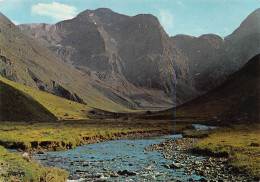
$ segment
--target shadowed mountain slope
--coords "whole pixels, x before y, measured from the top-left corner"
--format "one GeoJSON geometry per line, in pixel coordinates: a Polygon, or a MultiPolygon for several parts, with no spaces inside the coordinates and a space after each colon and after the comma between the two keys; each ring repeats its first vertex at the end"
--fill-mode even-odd
{"type": "MultiPolygon", "coordinates": [[[[255,123],[259,122],[260,115],[259,114],[260,92],[259,94],[260,86],[260,79],[259,75],[260,61],[260,55],[256,55],[258,56],[253,57],[249,62],[238,71],[230,76],[225,82],[218,87],[214,89],[208,93],[193,100],[177,108],[177,118],[204,118],[204,121],[210,120],[219,122],[230,123],[255,123]]],[[[164,111],[155,113],[148,117],[153,118],[163,118],[174,119],[174,109],[164,111]]]]}
{"type": "Polygon", "coordinates": [[[45,108],[31,97],[29,95],[22,92],[1,81],[0,82],[0,121],[45,121],[43,122],[52,121],[56,121],[57,119],[54,115],[45,108]]]}

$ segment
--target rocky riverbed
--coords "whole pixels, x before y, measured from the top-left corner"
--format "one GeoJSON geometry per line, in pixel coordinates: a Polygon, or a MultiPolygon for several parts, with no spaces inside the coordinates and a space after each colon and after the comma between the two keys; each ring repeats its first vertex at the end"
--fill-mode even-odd
{"type": "MultiPolygon", "coordinates": [[[[177,172],[175,176],[171,167],[167,168],[166,165],[170,166],[172,163],[171,159],[163,156],[159,151],[152,151],[144,150],[154,143],[159,144],[167,139],[174,138],[181,138],[181,135],[171,135],[169,136],[153,137],[134,139],[130,139],[110,141],[103,142],[85,145],[67,151],[47,152],[35,154],[34,159],[44,166],[49,167],[56,167],[64,169],[69,172],[69,180],[84,181],[178,181],[176,180],[186,181],[190,178],[198,180],[203,176],[192,174],[183,176],[183,171],[181,170],[177,172]]],[[[200,160],[200,156],[195,159],[200,160]]]]}
{"type": "MultiPolygon", "coordinates": [[[[234,169],[228,164],[229,162],[227,158],[221,158],[209,157],[205,156],[198,159],[198,155],[192,153],[192,146],[201,139],[189,138],[179,138],[177,139],[169,139],[165,141],[158,144],[153,144],[146,148],[146,151],[159,151],[164,158],[172,160],[172,165],[165,164],[164,167],[173,169],[176,172],[183,171],[183,176],[190,176],[194,174],[202,177],[198,181],[219,181],[217,182],[224,181],[253,181],[251,178],[243,174],[236,173],[234,169]]],[[[192,177],[187,180],[190,181],[196,181],[192,177]]]]}

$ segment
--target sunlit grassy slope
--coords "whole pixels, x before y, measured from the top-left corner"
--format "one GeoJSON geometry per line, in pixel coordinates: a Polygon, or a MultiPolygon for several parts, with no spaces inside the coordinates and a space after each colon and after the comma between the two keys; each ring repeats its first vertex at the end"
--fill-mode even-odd
{"type": "MultiPolygon", "coordinates": [[[[53,95],[30,87],[19,84],[19,83],[8,80],[2,77],[0,77],[0,81],[1,81],[13,87],[18,90],[27,94],[33,98],[44,107],[49,111],[55,115],[58,119],[74,119],[74,120],[87,118],[87,112],[94,108],[92,108],[88,107],[88,106],[59,97],[53,95]]],[[[13,106],[19,103],[13,103],[12,107],[15,107],[13,106]]]]}

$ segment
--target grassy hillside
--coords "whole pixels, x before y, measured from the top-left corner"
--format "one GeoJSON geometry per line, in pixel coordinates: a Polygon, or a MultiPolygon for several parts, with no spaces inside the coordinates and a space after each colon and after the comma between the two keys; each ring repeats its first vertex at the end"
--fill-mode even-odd
{"type": "Polygon", "coordinates": [[[65,99],[33,88],[19,84],[19,83],[8,80],[0,76],[1,90],[1,101],[0,105],[2,116],[5,118],[0,118],[3,120],[9,121],[13,119],[18,120],[19,119],[23,121],[32,121],[38,117],[43,119],[47,116],[43,116],[42,112],[47,110],[53,114],[59,119],[74,119],[74,120],[87,118],[87,112],[94,109],[82,104],[65,99]],[[34,112],[33,117],[28,117],[25,110],[23,114],[27,116],[23,118],[19,117],[20,112],[19,114],[18,110],[26,108],[28,106],[28,112],[34,112]],[[7,110],[11,110],[15,113],[13,116],[4,117],[5,112],[7,110]],[[22,105],[18,100],[24,101],[22,105]],[[14,94],[10,94],[11,90],[14,94]],[[2,87],[3,84],[6,87],[2,87]],[[8,102],[8,108],[6,106],[8,102]]]}
{"type": "Polygon", "coordinates": [[[16,89],[9,85],[1,81],[0,82],[0,121],[56,121],[57,119],[53,114],[36,101],[30,96],[26,94],[21,91],[16,89]]]}

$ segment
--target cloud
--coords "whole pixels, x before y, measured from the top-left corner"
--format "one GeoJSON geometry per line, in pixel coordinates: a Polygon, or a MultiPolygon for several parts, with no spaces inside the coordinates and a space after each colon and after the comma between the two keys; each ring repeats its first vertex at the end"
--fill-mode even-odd
{"type": "Polygon", "coordinates": [[[174,27],[173,24],[174,15],[171,13],[172,12],[166,9],[163,10],[159,10],[159,18],[162,25],[168,33],[169,31],[170,33],[170,30],[174,27]]]}
{"type": "Polygon", "coordinates": [[[76,11],[76,7],[67,5],[65,4],[61,4],[57,2],[53,2],[50,4],[46,4],[38,3],[37,5],[33,5],[31,8],[31,11],[33,15],[39,15],[48,16],[52,18],[53,20],[58,21],[69,19],[70,19],[76,16],[77,12],[76,11]]]}

